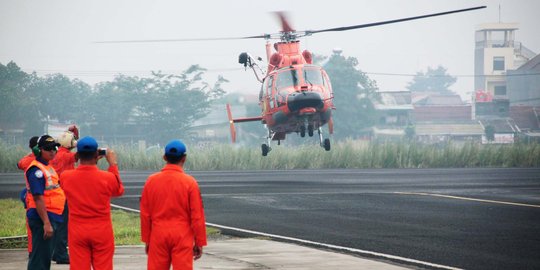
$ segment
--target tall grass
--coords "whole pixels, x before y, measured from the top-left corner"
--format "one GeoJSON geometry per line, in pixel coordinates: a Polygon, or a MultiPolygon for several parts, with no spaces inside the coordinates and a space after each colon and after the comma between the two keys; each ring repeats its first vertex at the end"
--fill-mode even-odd
{"type": "MultiPolygon", "coordinates": [[[[300,146],[274,145],[272,151],[265,157],[261,157],[261,151],[259,147],[246,147],[228,144],[213,144],[202,147],[188,146],[188,160],[186,164],[186,170],[232,170],[299,169],[350,168],[434,168],[453,167],[457,168],[466,167],[540,167],[540,144],[536,143],[528,144],[518,143],[506,145],[485,145],[469,142],[465,143],[425,144],[404,141],[400,142],[372,142],[348,140],[332,144],[332,151],[326,151],[317,144],[300,146]]],[[[122,145],[111,147],[117,152],[121,170],[158,170],[165,164],[162,158],[163,149],[154,148],[142,151],[136,147],[122,145]]],[[[19,146],[8,146],[0,142],[0,172],[16,171],[16,161],[26,153],[25,149],[19,146]]],[[[105,167],[107,162],[100,161],[100,166],[105,167]]]]}
{"type": "MultiPolygon", "coordinates": [[[[331,151],[326,151],[317,145],[305,145],[292,147],[284,145],[274,146],[272,151],[265,157],[261,156],[261,149],[251,147],[242,147],[226,144],[216,144],[205,148],[190,147],[188,151],[188,161],[185,167],[190,170],[248,170],[271,169],[313,169],[336,168],[419,168],[466,167],[540,167],[540,144],[484,145],[474,143],[449,143],[437,145],[430,145],[411,142],[382,142],[378,143],[349,140],[333,144],[331,151]]],[[[150,153],[143,153],[133,150],[125,149],[119,158],[122,164],[122,169],[127,170],[144,169],[157,170],[163,167],[162,150],[157,150],[150,153]]]]}
{"type": "Polygon", "coordinates": [[[17,171],[17,162],[24,156],[30,152],[29,148],[25,148],[20,145],[7,145],[4,141],[0,139],[0,172],[13,172],[17,171]]]}

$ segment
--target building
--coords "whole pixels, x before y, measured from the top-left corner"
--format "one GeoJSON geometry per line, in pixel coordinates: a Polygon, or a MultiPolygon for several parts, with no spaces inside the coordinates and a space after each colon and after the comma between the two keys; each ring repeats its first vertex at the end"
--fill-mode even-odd
{"type": "Polygon", "coordinates": [[[413,96],[413,103],[414,109],[412,113],[412,118],[414,122],[462,122],[471,120],[471,104],[464,103],[459,95],[446,95],[436,94],[424,95],[423,93],[418,95],[415,93],[413,96]]]}
{"type": "Polygon", "coordinates": [[[383,92],[378,92],[379,100],[372,101],[378,116],[378,122],[372,129],[373,138],[393,139],[391,138],[401,139],[405,134],[405,129],[410,122],[410,115],[413,109],[411,102],[411,91],[385,91],[383,92]]]}
{"type": "Polygon", "coordinates": [[[518,23],[489,23],[480,25],[476,31],[475,36],[475,91],[486,93],[496,99],[508,99],[507,88],[507,70],[516,70],[537,55],[520,42],[515,41],[515,32],[518,28],[518,23]]]}
{"type": "Polygon", "coordinates": [[[514,70],[507,70],[507,94],[511,106],[535,106],[540,107],[540,54],[526,63],[514,70]]]}
{"type": "MultiPolygon", "coordinates": [[[[485,130],[494,130],[494,143],[512,143],[519,137],[533,138],[540,137],[538,115],[540,108],[540,57],[521,43],[515,40],[515,33],[518,29],[518,23],[491,23],[479,25],[475,38],[476,43],[475,50],[475,91],[473,111],[473,117],[478,120],[485,130]]],[[[483,136],[482,142],[488,142],[487,138],[483,136]]]]}
{"type": "Polygon", "coordinates": [[[435,93],[418,93],[413,95],[413,110],[411,119],[414,121],[416,137],[418,141],[428,143],[436,143],[450,141],[475,141],[480,142],[484,132],[481,125],[477,121],[473,121],[471,115],[472,106],[462,101],[460,95],[443,95],[435,93]]]}

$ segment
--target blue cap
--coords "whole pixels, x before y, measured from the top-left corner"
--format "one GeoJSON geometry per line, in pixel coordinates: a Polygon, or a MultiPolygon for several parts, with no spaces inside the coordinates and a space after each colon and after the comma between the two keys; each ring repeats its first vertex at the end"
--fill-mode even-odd
{"type": "Polygon", "coordinates": [[[85,137],[80,139],[77,143],[77,152],[96,152],[98,148],[98,146],[97,142],[94,138],[87,136],[85,137]]]}
{"type": "Polygon", "coordinates": [[[184,143],[182,141],[178,140],[171,140],[165,147],[165,155],[180,156],[184,155],[186,151],[186,147],[184,143]]]}

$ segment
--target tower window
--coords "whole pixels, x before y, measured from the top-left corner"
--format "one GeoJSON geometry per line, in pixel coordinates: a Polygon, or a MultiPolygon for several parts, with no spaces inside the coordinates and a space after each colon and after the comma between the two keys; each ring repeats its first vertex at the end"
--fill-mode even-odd
{"type": "Polygon", "coordinates": [[[494,57],[493,64],[493,70],[496,71],[504,71],[505,69],[505,61],[504,57],[494,57]]]}
{"type": "Polygon", "coordinates": [[[502,96],[506,95],[506,86],[504,85],[500,85],[502,86],[494,86],[494,95],[502,96]]]}

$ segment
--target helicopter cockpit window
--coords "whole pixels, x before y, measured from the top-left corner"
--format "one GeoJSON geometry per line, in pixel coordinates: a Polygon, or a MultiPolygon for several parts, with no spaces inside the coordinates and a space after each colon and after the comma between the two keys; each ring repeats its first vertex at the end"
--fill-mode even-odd
{"type": "Polygon", "coordinates": [[[299,83],[299,78],[297,70],[293,69],[289,69],[291,70],[286,70],[279,73],[278,73],[276,81],[276,87],[278,90],[284,88],[298,85],[299,83]]]}
{"type": "Polygon", "coordinates": [[[266,78],[266,85],[265,87],[266,91],[266,95],[271,95],[272,89],[272,87],[274,76],[270,76],[266,78]]]}
{"type": "Polygon", "coordinates": [[[303,72],[304,79],[305,83],[313,85],[324,85],[323,83],[323,79],[321,71],[318,69],[304,69],[303,72]]]}
{"type": "Polygon", "coordinates": [[[287,97],[289,94],[290,93],[286,90],[282,90],[278,92],[278,96],[276,98],[277,105],[278,107],[284,105],[286,103],[287,97]]]}

